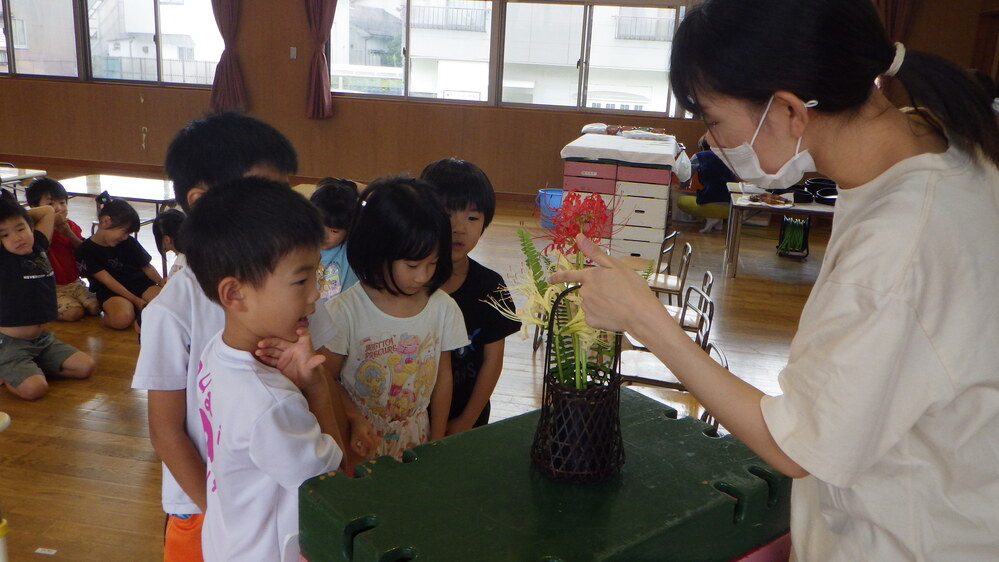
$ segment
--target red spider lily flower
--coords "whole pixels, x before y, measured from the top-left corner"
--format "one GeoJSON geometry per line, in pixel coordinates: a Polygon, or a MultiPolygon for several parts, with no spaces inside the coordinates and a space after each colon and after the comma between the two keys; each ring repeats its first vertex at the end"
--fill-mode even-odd
{"type": "Polygon", "coordinates": [[[608,208],[600,194],[592,193],[583,197],[573,189],[564,194],[561,205],[553,221],[554,227],[551,231],[551,243],[542,250],[547,254],[551,250],[555,250],[565,255],[570,255],[578,252],[575,237],[580,232],[595,243],[599,244],[602,238],[610,236],[613,210],[608,208]]]}

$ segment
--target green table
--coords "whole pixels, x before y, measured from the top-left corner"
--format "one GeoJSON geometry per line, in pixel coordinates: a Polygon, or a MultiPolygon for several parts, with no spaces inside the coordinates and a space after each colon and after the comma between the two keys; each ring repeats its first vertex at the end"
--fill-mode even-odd
{"type": "Polygon", "coordinates": [[[596,560],[728,560],[787,533],[789,523],[790,480],[772,469],[733,437],[712,437],[710,426],[692,418],[679,418],[674,409],[627,389],[621,389],[621,415],[627,459],[621,475],[599,484],[573,485],[551,480],[532,467],[529,451],[539,412],[532,412],[412,449],[403,464],[386,457],[359,465],[355,480],[334,472],[308,480],[300,488],[301,553],[311,562],[334,560],[375,561],[424,560],[431,561],[476,560],[570,562],[596,560]]]}

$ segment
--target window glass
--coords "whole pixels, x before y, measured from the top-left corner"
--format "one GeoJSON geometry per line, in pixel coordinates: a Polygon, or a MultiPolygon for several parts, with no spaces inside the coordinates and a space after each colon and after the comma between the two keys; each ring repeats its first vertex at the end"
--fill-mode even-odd
{"type": "Polygon", "coordinates": [[[162,81],[175,83],[212,85],[217,65],[224,49],[224,43],[215,20],[210,0],[158,0],[160,4],[161,55],[163,64],[162,81]]]}
{"type": "Polygon", "coordinates": [[[17,72],[23,74],[61,76],[78,76],[76,48],[76,38],[72,0],[10,0],[9,5],[12,20],[10,33],[17,72]]]}
{"type": "Polygon", "coordinates": [[[491,27],[491,3],[484,1],[454,0],[415,0],[410,9],[410,83],[409,92],[410,96],[446,99],[484,101],[488,99],[489,62],[491,27]]]}
{"type": "Polygon", "coordinates": [[[505,49],[503,56],[503,75],[502,102],[570,106],[577,106],[578,89],[584,9],[577,5],[554,5],[523,3],[507,3],[506,18],[505,49]]]}
{"type": "Polygon", "coordinates": [[[160,44],[162,63],[162,81],[167,82],[195,84],[211,84],[214,79],[214,72],[224,46],[213,15],[210,0],[89,0],[88,11],[93,75],[98,78],[149,81],[158,81],[157,58],[155,1],[160,2],[160,44]]]}
{"type": "Polygon", "coordinates": [[[0,30],[4,30],[0,35],[0,73],[5,73],[9,72],[7,47],[6,36],[6,32],[4,20],[4,8],[2,3],[0,3],[0,30]]]}
{"type": "Polygon", "coordinates": [[[338,3],[331,34],[331,87],[333,91],[343,92],[404,95],[403,55],[405,7],[404,0],[351,0],[338,3]]]}
{"type": "Polygon", "coordinates": [[[593,11],[589,67],[585,92],[587,105],[600,104],[605,108],[627,110],[666,111],[669,95],[667,70],[676,14],[675,9],[635,8],[596,6],[593,11]]]}

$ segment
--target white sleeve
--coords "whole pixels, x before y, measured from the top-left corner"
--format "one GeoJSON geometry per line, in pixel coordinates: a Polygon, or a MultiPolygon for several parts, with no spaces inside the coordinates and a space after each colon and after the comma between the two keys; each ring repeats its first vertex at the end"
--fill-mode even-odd
{"type": "Polygon", "coordinates": [[[190,332],[168,308],[160,305],[155,299],[143,310],[139,352],[132,383],[132,388],[146,390],[186,390],[188,382],[188,373],[190,341],[190,332]]]}
{"type": "Polygon", "coordinates": [[[254,464],[286,489],[297,488],[308,478],[336,470],[341,460],[342,454],[332,437],[321,432],[318,422],[308,408],[308,404],[303,394],[292,393],[267,410],[255,422],[250,434],[249,455],[254,464]]]}
{"type": "Polygon", "coordinates": [[[818,478],[837,486],[848,486],[858,474],[874,464],[909,431],[920,417],[936,403],[948,402],[954,395],[953,385],[912,307],[894,295],[877,292],[857,286],[828,282],[822,288],[821,302],[830,304],[803,322],[792,344],[792,357],[779,379],[784,395],[762,398],[761,407],[767,427],[780,447],[789,457],[818,478]]]}
{"type": "Polygon", "coordinates": [[[451,296],[445,294],[443,299],[444,307],[442,331],[442,351],[448,351],[461,348],[466,346],[470,343],[466,329],[464,319],[460,308],[451,296]]]}
{"type": "Polygon", "coordinates": [[[337,328],[333,321],[329,312],[325,306],[320,306],[308,317],[309,323],[309,331],[312,339],[313,347],[317,350],[326,345],[335,335],[337,328]]]}

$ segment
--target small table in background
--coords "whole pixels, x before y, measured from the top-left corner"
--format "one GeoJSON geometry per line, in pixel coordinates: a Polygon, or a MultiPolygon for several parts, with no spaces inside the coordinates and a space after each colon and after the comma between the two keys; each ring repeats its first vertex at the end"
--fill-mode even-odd
{"type": "MultiPolygon", "coordinates": [[[[167,180],[100,174],[95,174],[64,179],[60,181],[70,196],[97,198],[102,192],[107,191],[112,198],[125,200],[131,202],[152,203],[155,208],[154,218],[169,206],[175,204],[175,196],[172,182],[167,180]]],[[[167,265],[165,255],[161,255],[162,271],[165,275],[167,265]]],[[[141,220],[140,225],[149,224],[153,219],[141,220]]]]}
{"type": "Polygon", "coordinates": [[[18,191],[22,189],[19,185],[23,180],[46,176],[46,171],[42,170],[26,169],[8,167],[4,166],[0,166],[0,185],[7,187],[11,187],[16,197],[18,191]]]}
{"type": "Polygon", "coordinates": [[[745,212],[763,212],[794,216],[819,216],[832,218],[834,211],[833,206],[816,203],[795,203],[789,207],[772,207],[757,205],[738,204],[737,201],[746,193],[732,190],[741,184],[733,182],[728,184],[729,188],[731,201],[725,247],[723,273],[728,277],[735,277],[737,272],[741,235],[742,224],[745,212]]]}

